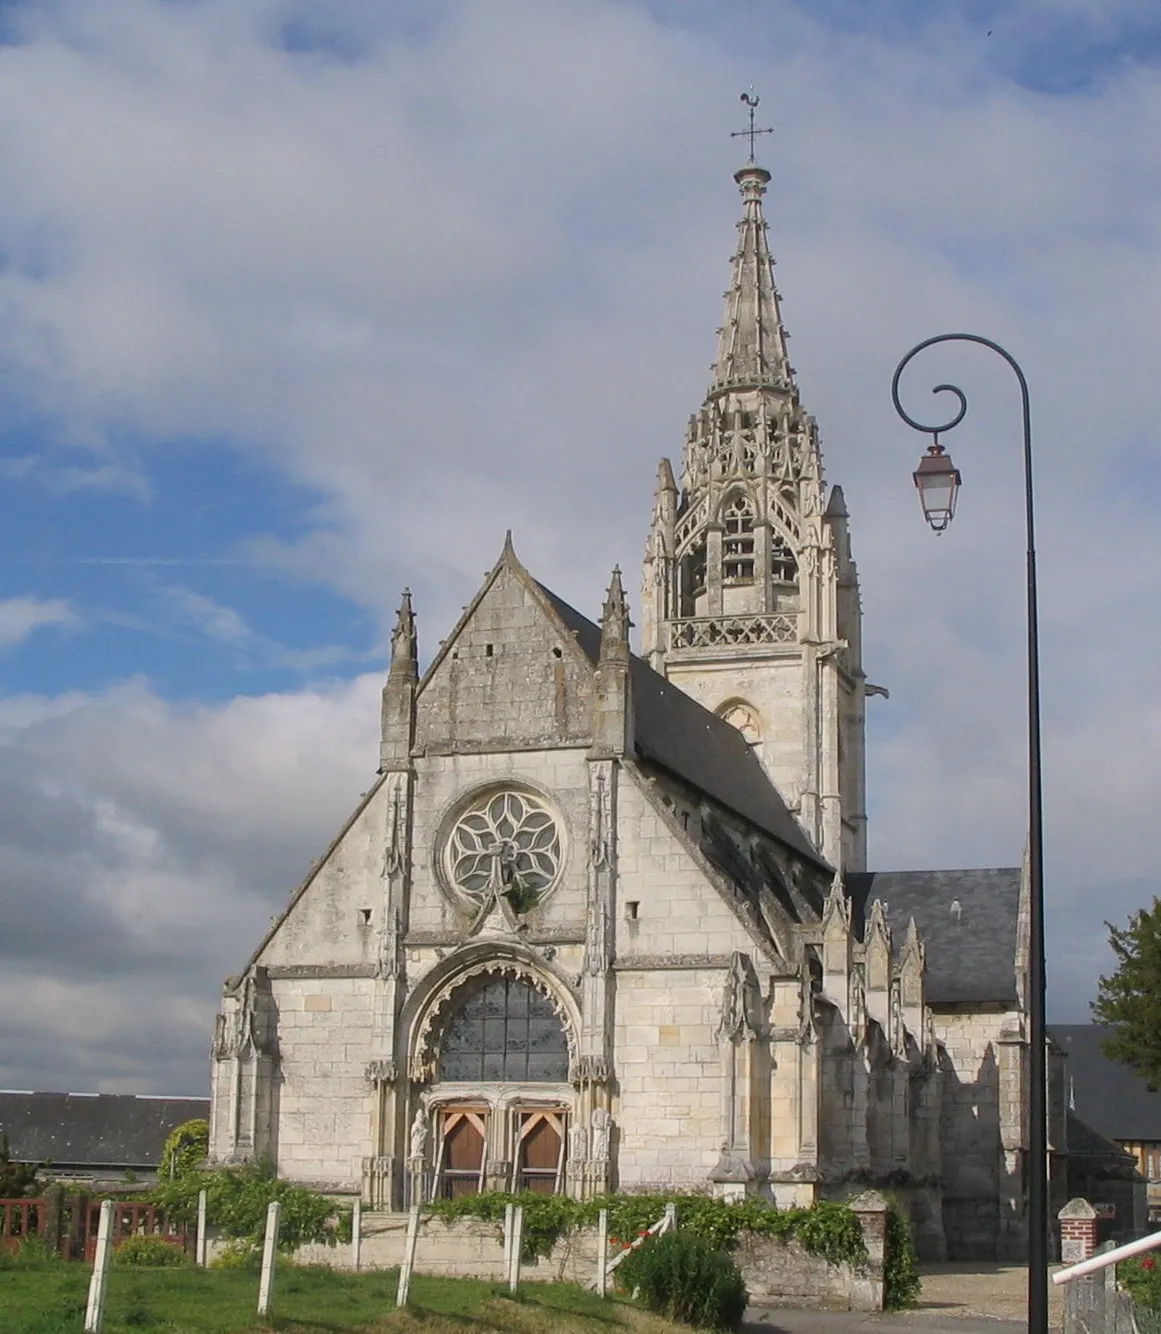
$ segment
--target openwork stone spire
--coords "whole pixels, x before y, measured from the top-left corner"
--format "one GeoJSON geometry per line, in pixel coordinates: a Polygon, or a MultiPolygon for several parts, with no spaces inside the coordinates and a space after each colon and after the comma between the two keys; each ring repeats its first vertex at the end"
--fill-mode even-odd
{"type": "Polygon", "coordinates": [[[743,215],[738,225],[738,242],[734,257],[731,284],[725,295],[725,318],[719,333],[718,349],[712,368],[711,397],[728,389],[747,388],[790,389],[792,378],[773,271],[773,261],[767,238],[762,202],[771,173],[751,161],[734,175],[743,198],[743,215]]]}
{"type": "Polygon", "coordinates": [[[865,863],[863,776],[864,686],[857,573],[851,557],[846,507],[840,491],[826,492],[817,425],[802,405],[788,356],[763,214],[763,198],[771,174],[752,160],[734,174],[744,204],[708,394],[690,419],[678,475],[662,463],[642,571],[642,647],[651,665],[741,731],[812,841],[836,869],[860,869],[865,863]]]}

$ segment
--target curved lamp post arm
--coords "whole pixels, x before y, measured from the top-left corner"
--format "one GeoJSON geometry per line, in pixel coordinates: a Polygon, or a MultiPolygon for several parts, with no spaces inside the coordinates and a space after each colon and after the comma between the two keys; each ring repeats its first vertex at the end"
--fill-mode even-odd
{"type": "Polygon", "coordinates": [[[934,387],[933,394],[950,393],[956,401],[956,411],[948,421],[933,426],[918,421],[903,408],[899,396],[900,377],[913,358],[929,347],[949,341],[979,344],[995,352],[1009,365],[1019,382],[1022,409],[1026,536],[1027,658],[1029,782],[1028,874],[1029,878],[1029,950],[1027,1010],[1029,1031],[1028,1144],[1028,1334],[1048,1334],[1047,1284],[1049,1221],[1045,976],[1039,644],[1030,404],[1027,382],[1020,366],[1007,350],[994,341],[975,334],[951,333],[928,338],[914,347],[901,359],[892,379],[892,400],[899,417],[915,430],[933,437],[932,454],[942,454],[938,435],[952,430],[965,418],[969,400],[959,387],[945,382],[934,387]]]}

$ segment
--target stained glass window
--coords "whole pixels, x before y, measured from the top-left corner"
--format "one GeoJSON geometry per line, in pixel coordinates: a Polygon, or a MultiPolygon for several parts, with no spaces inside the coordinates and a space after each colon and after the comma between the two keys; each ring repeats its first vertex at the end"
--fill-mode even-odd
{"type": "Polygon", "coordinates": [[[491,977],[464,989],[444,1031],[439,1064],[439,1078],[449,1081],[527,1082],[565,1082],[568,1074],[568,1048],[563,1027],[549,1000],[523,980],[505,977],[491,977]]]}
{"type": "Polygon", "coordinates": [[[531,907],[553,883],[560,867],[561,847],[556,822],[544,804],[526,792],[507,791],[485,795],[466,809],[452,829],[445,855],[449,878],[462,893],[477,903],[496,893],[507,894],[519,912],[531,907]]]}

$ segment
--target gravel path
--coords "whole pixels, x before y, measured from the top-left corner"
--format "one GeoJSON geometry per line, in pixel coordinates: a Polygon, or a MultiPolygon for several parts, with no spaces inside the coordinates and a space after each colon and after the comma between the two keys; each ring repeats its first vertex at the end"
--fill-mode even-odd
{"type": "MultiPolygon", "coordinates": [[[[758,1334],[1019,1334],[1026,1327],[1027,1273],[1024,1267],[964,1262],[925,1267],[919,1308],[907,1312],[871,1313],[751,1307],[746,1322],[758,1334]]],[[[1063,1316],[1063,1290],[1050,1286],[1050,1321],[1052,1329],[1061,1329],[1063,1316]]]]}

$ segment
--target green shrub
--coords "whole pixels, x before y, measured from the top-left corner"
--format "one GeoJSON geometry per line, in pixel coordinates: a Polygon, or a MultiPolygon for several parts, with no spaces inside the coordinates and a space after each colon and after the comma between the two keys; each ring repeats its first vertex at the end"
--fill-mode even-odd
{"type": "Polygon", "coordinates": [[[197,1118],[178,1125],[169,1135],[165,1142],[158,1168],[159,1180],[170,1180],[194,1172],[205,1160],[208,1154],[209,1125],[207,1119],[197,1118]]]}
{"type": "Polygon", "coordinates": [[[697,1327],[731,1331],[739,1329],[748,1301],[748,1293],[738,1267],[730,1255],[690,1232],[675,1231],[645,1240],[638,1249],[627,1256],[616,1271],[618,1282],[626,1291],[637,1294],[647,1308],[656,1313],[697,1327]]]}
{"type": "Polygon", "coordinates": [[[274,1201],[280,1202],[279,1248],[287,1253],[306,1243],[336,1244],[351,1239],[351,1212],[320,1193],[279,1179],[269,1163],[258,1163],[203,1172],[190,1170],[170,1181],[161,1181],[150,1198],[165,1209],[169,1221],[190,1225],[196,1219],[198,1191],[207,1191],[207,1216],[210,1224],[223,1232],[226,1237],[259,1245],[264,1237],[268,1204],[274,1201]]]}
{"type": "Polygon", "coordinates": [[[1138,1306],[1150,1312],[1161,1313],[1161,1260],[1150,1253],[1123,1261],[1116,1266],[1117,1279],[1125,1288],[1138,1306]]]}
{"type": "Polygon", "coordinates": [[[211,1258],[208,1265],[209,1269],[256,1269],[260,1267],[261,1251],[257,1246],[245,1240],[236,1239],[229,1242],[211,1258]]]}
{"type": "Polygon", "coordinates": [[[48,1245],[47,1241],[38,1234],[30,1234],[19,1239],[19,1243],[15,1249],[10,1249],[5,1241],[0,1240],[0,1269],[54,1266],[63,1263],[59,1254],[48,1245]]]}
{"type": "Polygon", "coordinates": [[[917,1306],[921,1287],[921,1281],[910,1222],[900,1205],[892,1201],[887,1215],[884,1254],[884,1304],[887,1309],[897,1310],[917,1306]]]}
{"type": "Polygon", "coordinates": [[[146,1267],[155,1268],[188,1266],[190,1259],[180,1247],[160,1236],[134,1235],[124,1239],[113,1251],[113,1263],[118,1266],[146,1267]]]}

